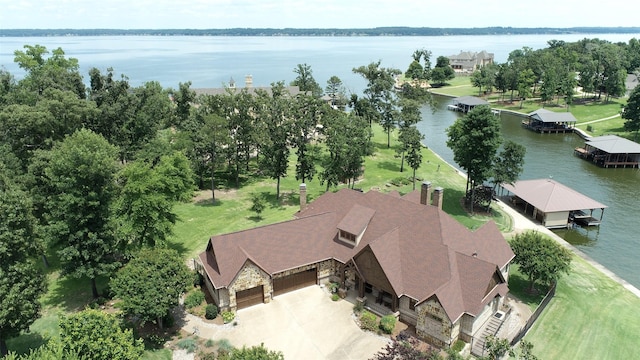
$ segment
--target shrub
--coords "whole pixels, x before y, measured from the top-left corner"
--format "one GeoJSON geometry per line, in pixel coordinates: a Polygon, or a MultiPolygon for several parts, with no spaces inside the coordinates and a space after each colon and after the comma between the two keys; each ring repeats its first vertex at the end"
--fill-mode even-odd
{"type": "Polygon", "coordinates": [[[337,301],[341,298],[340,297],[339,295],[334,293],[331,298],[333,301],[337,301]]]}
{"type": "Polygon", "coordinates": [[[205,309],[205,318],[211,320],[216,318],[218,314],[218,309],[216,305],[212,304],[208,304],[205,309]]]}
{"type": "Polygon", "coordinates": [[[338,291],[339,285],[337,282],[330,282],[328,287],[331,293],[336,293],[338,291]]]}
{"type": "Polygon", "coordinates": [[[587,124],[586,131],[591,132],[593,131],[593,127],[589,124],[588,126],[587,124]]]}
{"type": "Polygon", "coordinates": [[[364,302],[358,301],[357,301],[355,305],[353,307],[354,312],[357,313],[361,313],[364,309],[364,302]]]}
{"type": "Polygon", "coordinates": [[[225,351],[230,353],[234,348],[229,341],[230,340],[224,339],[220,339],[218,342],[218,351],[225,351]]]}
{"type": "Polygon", "coordinates": [[[235,316],[235,313],[227,311],[223,311],[221,314],[224,324],[229,323],[234,320],[235,316]]]}
{"type": "Polygon", "coordinates": [[[397,320],[394,315],[386,315],[381,318],[379,327],[383,332],[387,334],[391,334],[392,333],[394,328],[395,328],[396,322],[397,320]]]}
{"type": "Polygon", "coordinates": [[[378,328],[377,323],[377,316],[372,313],[368,311],[363,311],[360,316],[360,325],[362,329],[371,331],[376,332],[377,328],[378,328]]]}
{"type": "Polygon", "coordinates": [[[204,284],[204,280],[203,276],[199,272],[195,272],[194,278],[194,282],[193,285],[196,286],[201,286],[204,284]]]}
{"type": "Polygon", "coordinates": [[[198,346],[197,345],[197,341],[192,338],[187,338],[179,341],[176,345],[181,349],[187,350],[188,353],[192,353],[196,351],[198,346]]]}
{"type": "Polygon", "coordinates": [[[200,305],[205,299],[205,295],[203,291],[199,289],[197,289],[193,291],[187,294],[187,295],[184,302],[186,308],[189,309],[200,305]]]}
{"type": "Polygon", "coordinates": [[[465,342],[461,340],[457,340],[453,345],[451,348],[453,351],[458,352],[462,351],[462,350],[465,346],[466,343],[465,342]]]}
{"type": "Polygon", "coordinates": [[[208,339],[205,343],[205,347],[209,348],[215,346],[216,342],[216,341],[212,339],[208,339]]]}
{"type": "Polygon", "coordinates": [[[163,337],[156,334],[151,334],[145,338],[146,342],[151,348],[155,349],[159,349],[163,347],[166,340],[163,337]]]}

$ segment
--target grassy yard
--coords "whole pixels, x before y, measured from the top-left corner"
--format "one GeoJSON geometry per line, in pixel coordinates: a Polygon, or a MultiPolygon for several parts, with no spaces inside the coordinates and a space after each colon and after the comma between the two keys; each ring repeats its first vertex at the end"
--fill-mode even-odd
{"type": "Polygon", "coordinates": [[[534,344],[534,353],[541,359],[631,359],[637,356],[638,337],[640,333],[640,299],[617,283],[608,278],[578,256],[574,256],[570,274],[562,277],[558,284],[555,297],[525,338],[534,344]]]}

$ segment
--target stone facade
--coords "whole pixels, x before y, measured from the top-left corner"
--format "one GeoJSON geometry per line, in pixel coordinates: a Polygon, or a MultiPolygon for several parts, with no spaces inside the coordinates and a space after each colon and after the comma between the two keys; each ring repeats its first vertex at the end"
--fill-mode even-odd
{"type": "Polygon", "coordinates": [[[417,335],[433,345],[442,348],[450,344],[457,339],[457,332],[459,332],[459,326],[455,326],[456,337],[452,337],[454,328],[451,322],[440,303],[436,298],[432,298],[415,307],[418,315],[416,327],[417,335]]]}
{"type": "Polygon", "coordinates": [[[406,296],[402,296],[399,300],[399,304],[400,320],[404,322],[415,326],[417,324],[418,316],[417,311],[410,309],[410,303],[411,299],[406,296]]]}
{"type": "Polygon", "coordinates": [[[269,275],[254,264],[248,261],[240,271],[235,279],[231,283],[228,288],[229,304],[230,311],[237,311],[236,294],[239,291],[245,290],[262,285],[264,294],[263,293],[264,302],[267,303],[271,301],[272,287],[272,283],[269,275]]]}
{"type": "Polygon", "coordinates": [[[318,283],[320,284],[329,282],[329,278],[338,274],[340,267],[340,263],[333,259],[323,261],[303,266],[288,270],[275,274],[274,273],[273,279],[285,277],[290,275],[308,270],[315,268],[317,269],[318,283]]]}

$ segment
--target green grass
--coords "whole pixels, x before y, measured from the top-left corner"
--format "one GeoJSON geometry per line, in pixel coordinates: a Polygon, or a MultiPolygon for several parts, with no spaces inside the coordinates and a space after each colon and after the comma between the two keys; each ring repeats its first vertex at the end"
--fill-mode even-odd
{"type": "Polygon", "coordinates": [[[160,349],[158,350],[146,350],[143,355],[142,358],[144,360],[171,360],[172,358],[172,351],[168,349],[160,349]]]}
{"type": "Polygon", "coordinates": [[[536,283],[533,287],[538,291],[534,294],[532,294],[528,291],[529,287],[529,282],[528,277],[519,271],[519,266],[515,264],[511,264],[509,271],[509,292],[518,298],[530,308],[533,313],[546,294],[547,290],[548,290],[536,283]]]}
{"type": "MultiPolygon", "coordinates": [[[[276,189],[274,180],[263,178],[247,182],[241,189],[232,190],[228,195],[218,191],[216,203],[211,202],[210,192],[206,192],[206,198],[195,203],[186,203],[177,205],[175,210],[180,218],[174,229],[174,234],[170,239],[170,246],[188,258],[193,258],[205,249],[209,236],[231,232],[292,219],[294,214],[299,208],[299,181],[295,179],[295,156],[291,157],[289,169],[289,175],[281,180],[281,202],[277,203],[275,197],[276,189]],[[251,193],[260,193],[268,203],[259,220],[249,209],[251,205],[250,198],[251,193]]],[[[492,209],[495,215],[491,218],[479,215],[470,216],[461,206],[460,201],[464,193],[465,178],[431,151],[423,148],[423,163],[416,173],[416,188],[419,189],[422,180],[431,181],[434,187],[440,186],[444,188],[443,210],[470,229],[476,229],[490,219],[494,220],[502,230],[509,231],[511,226],[510,218],[496,207],[492,209]]],[[[392,180],[399,177],[411,178],[412,170],[406,163],[404,172],[400,172],[401,159],[396,155],[397,132],[391,133],[391,148],[387,148],[386,135],[376,124],[373,137],[374,154],[365,159],[365,175],[354,186],[367,191],[378,188],[381,192],[399,191],[403,195],[413,190],[413,184],[398,186],[391,185],[392,180]]],[[[309,202],[321,195],[326,189],[317,178],[306,182],[309,202]]],[[[347,186],[342,184],[339,188],[347,186]]]]}
{"type": "Polygon", "coordinates": [[[637,354],[638,335],[640,331],[640,299],[617,283],[607,277],[581,258],[574,256],[570,274],[562,277],[558,284],[556,296],[524,339],[534,344],[534,353],[541,359],[627,359],[636,358],[637,354]]]}

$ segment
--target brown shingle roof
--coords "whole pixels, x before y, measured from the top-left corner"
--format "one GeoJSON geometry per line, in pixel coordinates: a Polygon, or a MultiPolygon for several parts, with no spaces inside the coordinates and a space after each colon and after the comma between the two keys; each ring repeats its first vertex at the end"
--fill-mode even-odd
{"type": "Polygon", "coordinates": [[[552,179],[535,179],[533,180],[524,180],[515,182],[513,185],[507,184],[502,184],[501,186],[525,201],[544,212],[556,212],[578,210],[607,208],[607,206],[596,201],[552,179]]]}
{"type": "Polygon", "coordinates": [[[456,319],[464,312],[481,310],[487,301],[484,293],[491,280],[492,271],[505,266],[513,257],[513,253],[494,223],[488,223],[473,233],[437,207],[421,205],[408,200],[417,196],[413,193],[401,198],[372,191],[365,193],[346,189],[333,193],[325,193],[299,212],[295,220],[234,233],[212,237],[207,251],[200,256],[215,287],[228,286],[250,254],[251,260],[270,274],[332,258],[345,263],[368,246],[372,250],[397,296],[407,295],[420,301],[437,296],[451,319],[456,319]],[[344,220],[354,216],[356,227],[361,228],[364,219],[369,219],[366,229],[358,245],[353,248],[337,240],[337,226],[351,226],[352,222],[344,220]]]}
{"type": "Polygon", "coordinates": [[[346,215],[345,215],[337,226],[338,229],[357,235],[361,234],[362,230],[363,232],[367,226],[375,213],[375,210],[356,204],[355,203],[346,215]]]}

